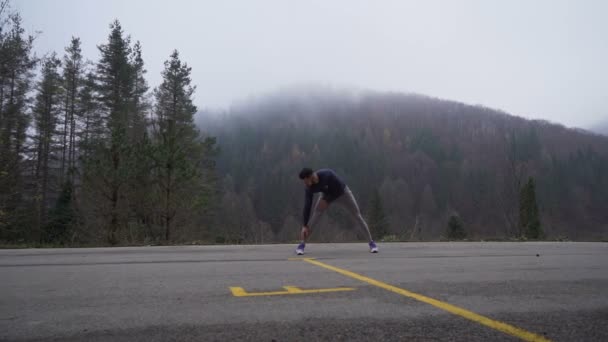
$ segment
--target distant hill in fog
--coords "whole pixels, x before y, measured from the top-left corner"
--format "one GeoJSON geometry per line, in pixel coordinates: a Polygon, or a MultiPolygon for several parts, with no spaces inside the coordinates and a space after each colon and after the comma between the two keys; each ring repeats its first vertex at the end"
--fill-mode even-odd
{"type": "MultiPolygon", "coordinates": [[[[245,222],[255,222],[271,231],[276,241],[293,240],[300,224],[303,190],[296,174],[302,166],[331,167],[346,179],[367,214],[374,191],[379,190],[391,233],[407,239],[437,239],[445,235],[448,217],[454,213],[461,217],[469,236],[479,238],[503,238],[517,235],[519,186],[529,177],[534,177],[543,227],[548,238],[593,239],[608,239],[608,138],[544,121],[522,119],[498,110],[412,94],[359,92],[319,87],[296,87],[239,103],[228,112],[220,114],[200,113],[198,123],[202,130],[217,137],[221,152],[217,164],[224,190],[223,207],[228,208],[222,215],[233,218],[240,217],[245,222]]],[[[341,213],[337,211],[329,216],[315,237],[320,240],[352,240],[357,236],[348,221],[339,220],[341,213]]]]}
{"type": "Polygon", "coordinates": [[[603,121],[593,126],[590,130],[594,132],[608,136],[608,118],[603,121]]]}

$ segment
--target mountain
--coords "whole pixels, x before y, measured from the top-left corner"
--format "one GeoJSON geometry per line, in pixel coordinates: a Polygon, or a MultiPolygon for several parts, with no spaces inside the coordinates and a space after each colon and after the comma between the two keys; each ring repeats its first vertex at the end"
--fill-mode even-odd
{"type": "Polygon", "coordinates": [[[594,125],[590,130],[596,133],[608,136],[608,119],[606,119],[594,125]]]}
{"type": "MultiPolygon", "coordinates": [[[[197,122],[201,130],[216,137],[220,148],[217,166],[223,192],[218,224],[224,224],[222,218],[229,217],[234,227],[255,226],[243,237],[238,227],[230,230],[244,240],[261,234],[274,241],[294,241],[300,225],[303,202],[303,186],[297,176],[301,167],[332,168],[345,180],[354,193],[365,216],[369,217],[370,203],[375,191],[379,191],[390,234],[403,239],[424,240],[445,238],[449,216],[459,215],[469,238],[502,239],[521,235],[518,223],[520,191],[530,177],[534,178],[542,228],[547,239],[563,238],[579,240],[608,239],[608,138],[544,121],[523,119],[498,110],[412,94],[366,92],[309,87],[288,89],[242,102],[223,113],[200,113],[197,122]]],[[[340,210],[332,210],[312,237],[320,241],[340,241],[352,240],[362,236],[340,210]]]]}

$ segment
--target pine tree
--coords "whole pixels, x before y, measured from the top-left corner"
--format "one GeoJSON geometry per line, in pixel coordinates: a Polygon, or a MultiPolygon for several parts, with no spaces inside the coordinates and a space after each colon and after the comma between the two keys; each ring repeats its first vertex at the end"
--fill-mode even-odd
{"type": "Polygon", "coordinates": [[[65,93],[64,100],[64,111],[62,137],[61,177],[61,184],[66,178],[72,181],[76,165],[76,125],[78,102],[78,97],[82,83],[83,61],[81,50],[81,43],[79,38],[72,37],[71,43],[65,50],[63,76],[65,93]]]}
{"type": "Polygon", "coordinates": [[[161,205],[159,209],[163,223],[164,239],[170,242],[175,219],[181,210],[192,214],[197,205],[201,204],[201,195],[207,187],[204,176],[205,166],[204,161],[210,157],[215,145],[215,140],[209,138],[202,141],[198,130],[194,124],[193,117],[197,110],[192,100],[195,89],[191,84],[191,68],[181,62],[178,52],[174,51],[165,63],[165,68],[162,74],[163,79],[162,83],[154,92],[156,102],[155,106],[154,135],[154,154],[156,182],[158,186],[158,194],[161,205]]]}
{"type": "Polygon", "coordinates": [[[99,178],[95,182],[101,195],[110,202],[107,214],[109,221],[107,225],[107,240],[111,245],[119,242],[117,233],[121,227],[126,227],[128,215],[122,203],[125,197],[129,176],[129,159],[132,149],[128,139],[129,117],[131,107],[133,91],[133,73],[129,58],[131,53],[130,38],[124,37],[121,25],[117,20],[110,25],[111,30],[107,44],[98,46],[101,56],[100,60],[97,65],[97,89],[98,99],[105,116],[108,135],[105,139],[106,143],[89,162],[91,169],[97,174],[89,175],[93,178],[99,178]],[[103,181],[99,182],[100,177],[103,181]]]}
{"type": "Polygon", "coordinates": [[[71,225],[75,218],[75,214],[73,208],[72,194],[73,190],[72,184],[70,181],[66,181],[63,185],[58,199],[53,209],[50,213],[48,222],[44,228],[44,236],[45,242],[64,244],[70,243],[69,236],[71,225]]]}
{"type": "Polygon", "coordinates": [[[21,25],[21,18],[18,13],[14,14],[8,14],[8,1],[1,1],[0,6],[0,169],[0,239],[14,240],[18,238],[26,238],[23,227],[31,214],[23,212],[24,207],[23,160],[25,150],[26,132],[30,122],[30,118],[26,111],[29,99],[28,95],[33,77],[33,70],[37,62],[32,53],[32,45],[34,38],[26,35],[21,25]]]}
{"type": "Polygon", "coordinates": [[[133,148],[131,155],[129,166],[132,170],[130,174],[128,199],[137,222],[131,230],[136,232],[129,235],[139,239],[142,230],[145,226],[147,232],[142,239],[149,239],[152,234],[152,219],[154,203],[151,194],[151,180],[152,160],[150,156],[152,147],[148,131],[148,122],[146,115],[150,107],[147,93],[149,88],[145,76],[146,72],[142,55],[142,48],[139,41],[134,44],[130,59],[133,75],[133,94],[131,102],[129,129],[129,140],[133,148]]]}
{"type": "Polygon", "coordinates": [[[520,213],[519,217],[520,225],[520,230],[525,237],[529,239],[539,239],[543,237],[543,233],[540,221],[538,206],[536,201],[535,184],[534,180],[531,176],[523,187],[520,194],[520,213]]]}
{"type": "Polygon", "coordinates": [[[147,133],[147,127],[145,115],[150,106],[146,97],[149,87],[145,78],[147,71],[144,66],[144,62],[142,56],[142,48],[140,43],[138,40],[133,47],[130,57],[130,62],[132,69],[132,96],[131,101],[129,130],[130,132],[130,141],[137,143],[141,141],[147,133]]]}
{"type": "Polygon", "coordinates": [[[61,89],[62,80],[58,70],[62,62],[53,54],[44,60],[42,70],[42,78],[37,86],[37,93],[33,112],[36,132],[33,139],[36,146],[36,190],[38,234],[39,237],[41,230],[47,221],[47,214],[51,205],[49,197],[57,188],[57,176],[53,166],[58,161],[57,150],[58,150],[57,141],[58,134],[57,129],[61,107],[62,87],[61,89]]]}
{"type": "Polygon", "coordinates": [[[455,214],[451,214],[449,218],[448,223],[448,232],[447,230],[448,239],[453,240],[461,240],[466,238],[466,232],[463,226],[463,224],[459,216],[455,214]]]}
{"type": "Polygon", "coordinates": [[[103,141],[105,136],[107,136],[105,126],[104,128],[105,121],[101,111],[100,104],[96,97],[96,91],[97,87],[94,73],[90,72],[83,78],[83,85],[78,96],[78,113],[82,126],[82,130],[77,133],[79,144],[77,148],[79,154],[82,161],[87,161],[98,147],[102,146],[103,141]]]}
{"type": "Polygon", "coordinates": [[[388,233],[388,222],[385,215],[380,195],[378,190],[376,190],[373,196],[370,204],[369,223],[370,229],[373,237],[377,239],[381,239],[385,237],[388,233]]]}

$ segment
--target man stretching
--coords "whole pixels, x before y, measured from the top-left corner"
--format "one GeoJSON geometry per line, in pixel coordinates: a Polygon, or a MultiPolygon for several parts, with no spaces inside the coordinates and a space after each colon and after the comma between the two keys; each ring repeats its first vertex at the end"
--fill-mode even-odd
{"type": "Polygon", "coordinates": [[[335,202],[340,204],[346,208],[355,218],[359,225],[367,235],[369,242],[369,248],[371,253],[378,253],[378,248],[372,238],[369,228],[361,214],[357,203],[351,191],[332,169],[321,169],[314,172],[309,168],[303,168],[299,174],[299,178],[305,183],[305,203],[303,215],[303,226],[301,230],[301,241],[296,250],[296,254],[303,256],[306,240],[311,233],[314,226],[318,221],[322,213],[327,209],[330,204],[335,202]],[[316,202],[312,214],[310,218],[313,194],[319,192],[323,193],[316,202]]]}

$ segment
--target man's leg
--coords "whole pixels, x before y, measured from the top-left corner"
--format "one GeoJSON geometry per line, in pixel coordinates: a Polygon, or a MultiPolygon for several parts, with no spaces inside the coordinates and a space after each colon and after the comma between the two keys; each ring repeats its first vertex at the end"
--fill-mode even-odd
{"type": "Polygon", "coordinates": [[[370,230],[361,213],[356,200],[350,189],[346,186],[344,194],[336,200],[349,211],[354,217],[360,227],[367,236],[369,243],[373,241],[370,230]]]}

